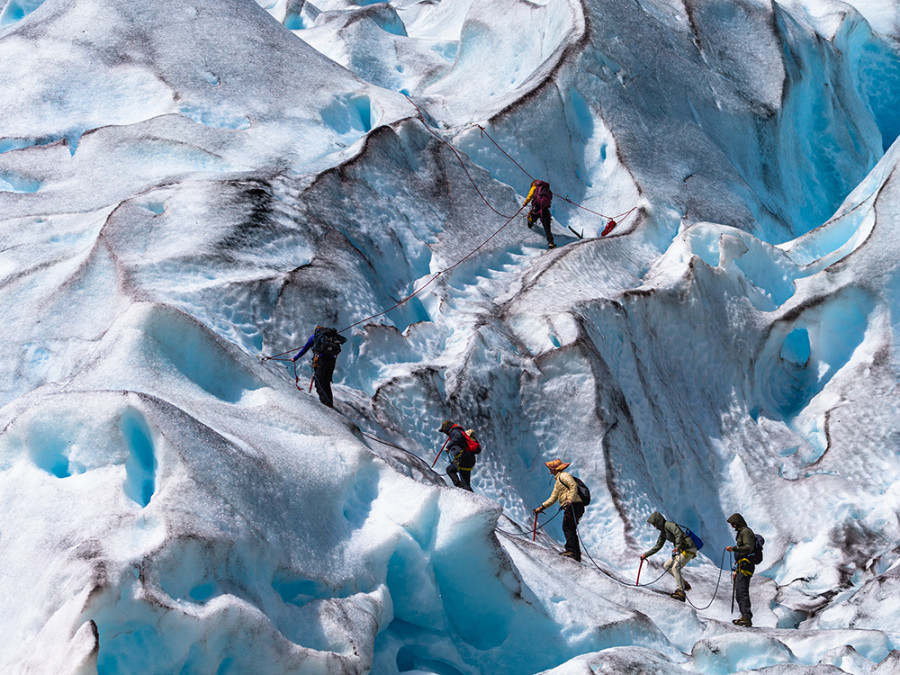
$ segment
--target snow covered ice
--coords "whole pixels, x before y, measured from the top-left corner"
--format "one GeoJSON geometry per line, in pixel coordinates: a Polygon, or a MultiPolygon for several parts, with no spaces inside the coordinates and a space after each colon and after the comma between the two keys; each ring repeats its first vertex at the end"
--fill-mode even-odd
{"type": "MultiPolygon", "coordinates": [[[[5,673],[555,673],[900,673],[900,220],[900,10],[885,1],[462,0],[138,2],[134,0],[0,0],[0,669],[5,673]],[[655,510],[701,533],[706,546],[686,568],[690,605],[671,599],[672,577],[635,588],[640,556],[657,537],[646,519],[655,510]],[[552,490],[543,461],[561,456],[594,493],[579,530],[586,554],[581,564],[561,558],[561,517],[550,520],[531,542],[532,511],[552,490]],[[728,516],[738,510],[766,540],[765,557],[751,583],[754,628],[732,625],[728,516]],[[264,357],[299,350],[316,323],[350,329],[336,370],[334,411],[308,393],[309,356],[292,368],[264,357]],[[473,473],[474,494],[450,487],[436,456],[444,418],[476,429],[484,450],[473,473]],[[533,177],[551,182],[556,250],[516,216],[533,177]]],[[[659,578],[668,548],[642,566],[641,583],[659,578]]]]}

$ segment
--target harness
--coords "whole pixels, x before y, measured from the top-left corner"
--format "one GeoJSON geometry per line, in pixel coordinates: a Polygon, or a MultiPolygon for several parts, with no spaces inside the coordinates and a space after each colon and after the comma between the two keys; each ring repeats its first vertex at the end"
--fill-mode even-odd
{"type": "Polygon", "coordinates": [[[746,576],[749,577],[753,575],[753,571],[747,571],[741,564],[745,562],[752,567],[755,565],[751,562],[748,558],[744,557],[735,562],[735,570],[740,572],[746,576]]]}

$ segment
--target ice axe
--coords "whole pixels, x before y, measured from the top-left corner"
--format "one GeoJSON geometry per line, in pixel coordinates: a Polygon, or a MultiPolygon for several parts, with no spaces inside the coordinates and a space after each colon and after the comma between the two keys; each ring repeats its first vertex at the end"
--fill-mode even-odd
{"type": "Polygon", "coordinates": [[[433,468],[435,465],[438,459],[444,450],[445,447],[449,441],[449,434],[448,436],[438,453],[433,462],[431,466],[433,468]]]}
{"type": "Polygon", "coordinates": [[[635,586],[639,586],[639,581],[642,568],[644,562],[644,558],[642,557],[641,556],[639,568],[636,581],[635,586]]]}
{"type": "Polygon", "coordinates": [[[579,233],[570,226],[567,226],[570,231],[576,235],[579,239],[583,239],[583,230],[582,233],[579,233]]]}

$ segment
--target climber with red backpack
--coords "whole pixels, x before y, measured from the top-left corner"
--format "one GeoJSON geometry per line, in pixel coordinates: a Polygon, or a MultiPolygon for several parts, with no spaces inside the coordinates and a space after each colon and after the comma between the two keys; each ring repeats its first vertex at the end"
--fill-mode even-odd
{"type": "Polygon", "coordinates": [[[481,447],[475,435],[475,431],[471,429],[465,430],[459,425],[453,423],[449,420],[444,420],[438,431],[448,435],[448,440],[444,446],[450,459],[446,472],[455,486],[473,492],[471,485],[471,473],[476,461],[476,455],[480,454],[481,447]]]}
{"type": "Polygon", "coordinates": [[[555,478],[554,487],[550,497],[538,507],[533,510],[535,514],[540,513],[557,501],[564,510],[563,529],[566,543],[562,556],[571,558],[578,562],[582,561],[580,544],[577,532],[577,525],[584,513],[585,507],[590,501],[590,493],[586,485],[576,477],[565,471],[570,465],[558,458],[544,463],[555,478]]]}
{"type": "Polygon", "coordinates": [[[333,327],[317,326],[314,331],[298,354],[291,359],[295,362],[311,349],[313,353],[313,361],[314,381],[317,393],[321,402],[328,407],[333,407],[333,398],[331,386],[337,356],[341,350],[341,345],[346,342],[346,338],[340,335],[333,327]]]}
{"type": "Polygon", "coordinates": [[[556,248],[551,230],[551,213],[550,209],[552,200],[553,193],[551,192],[549,183],[537,179],[532,182],[530,190],[523,204],[523,207],[531,203],[531,209],[527,217],[528,228],[532,228],[539,218],[543,225],[548,244],[548,249],[552,249],[556,248]]]}

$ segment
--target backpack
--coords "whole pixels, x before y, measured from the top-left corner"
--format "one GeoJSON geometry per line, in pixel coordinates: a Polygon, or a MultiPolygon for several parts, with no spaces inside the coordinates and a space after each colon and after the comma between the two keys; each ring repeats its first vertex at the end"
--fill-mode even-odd
{"type": "Polygon", "coordinates": [[[320,326],[316,328],[312,345],[312,351],[316,354],[324,354],[334,356],[340,353],[342,344],[346,342],[346,338],[340,335],[334,328],[320,326]]]}
{"type": "Polygon", "coordinates": [[[755,565],[760,564],[763,560],[763,549],[765,541],[764,537],[759,534],[755,534],[755,538],[754,549],[747,557],[748,560],[755,565]]]}
{"type": "Polygon", "coordinates": [[[583,481],[577,477],[572,476],[576,483],[579,497],[583,506],[589,505],[591,500],[591,494],[589,489],[583,481]]]}
{"type": "Polygon", "coordinates": [[[703,547],[703,543],[702,539],[689,528],[685,526],[676,523],[681,530],[693,541],[698,551],[703,547]]]}
{"type": "Polygon", "coordinates": [[[467,444],[466,451],[470,452],[474,454],[480,454],[481,450],[480,443],[475,439],[471,437],[463,430],[462,434],[467,444]]]}
{"type": "Polygon", "coordinates": [[[535,190],[532,201],[532,210],[540,213],[550,208],[552,200],[552,192],[548,182],[537,180],[535,183],[535,190]]]}

